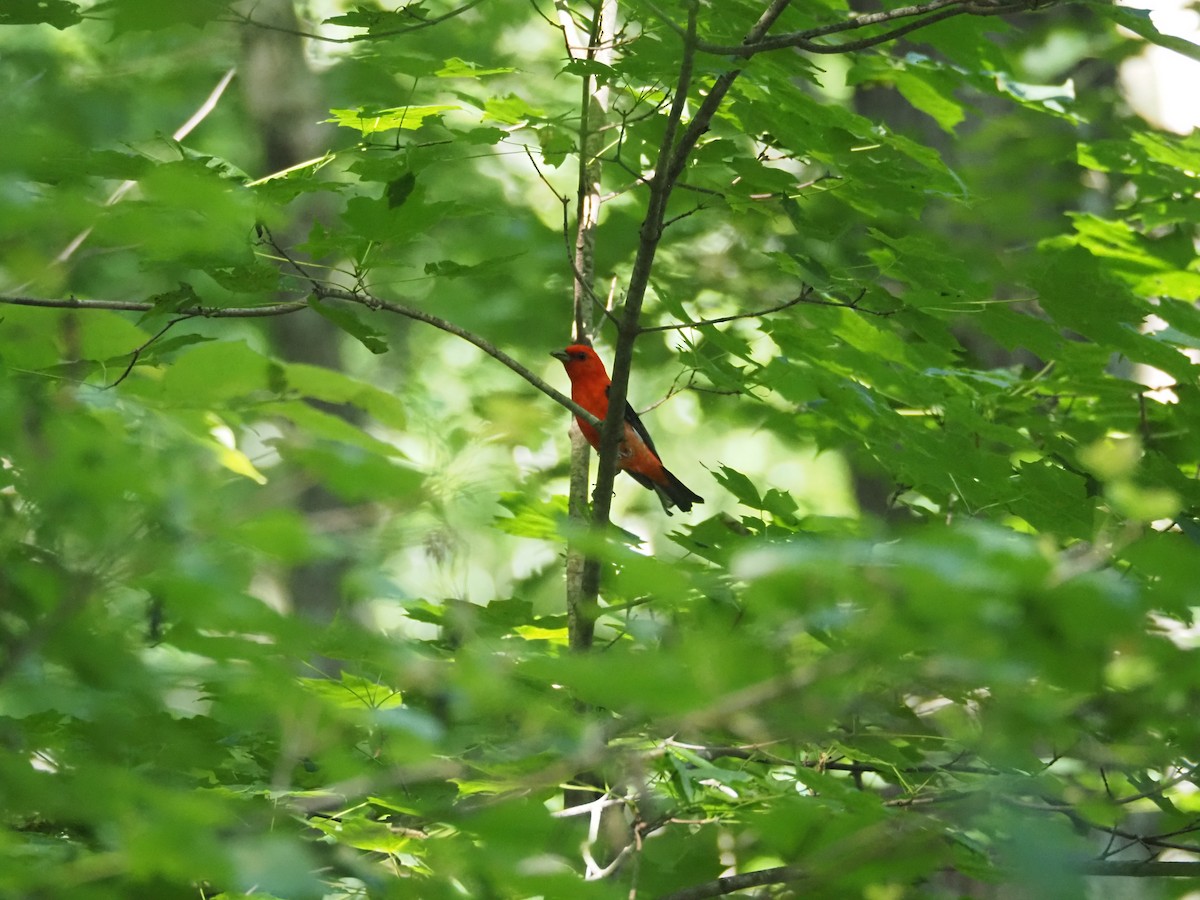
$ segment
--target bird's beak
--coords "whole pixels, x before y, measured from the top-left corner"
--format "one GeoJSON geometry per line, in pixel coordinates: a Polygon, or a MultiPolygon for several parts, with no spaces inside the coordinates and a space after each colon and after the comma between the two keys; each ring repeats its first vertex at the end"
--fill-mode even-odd
{"type": "Polygon", "coordinates": [[[569,358],[568,353],[564,350],[551,351],[550,355],[555,358],[565,363],[569,358]]]}

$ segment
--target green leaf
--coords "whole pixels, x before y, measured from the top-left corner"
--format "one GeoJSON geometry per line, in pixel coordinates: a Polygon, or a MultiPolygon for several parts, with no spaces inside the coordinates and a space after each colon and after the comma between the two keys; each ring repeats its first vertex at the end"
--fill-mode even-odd
{"type": "Polygon", "coordinates": [[[584,57],[574,57],[563,67],[562,72],[584,77],[593,76],[612,82],[618,80],[617,70],[613,67],[597,60],[584,57]]]}
{"type": "Polygon", "coordinates": [[[284,364],[284,373],[289,386],[304,396],[329,403],[349,403],[365,411],[380,423],[396,430],[403,430],[407,423],[407,414],[401,401],[389,392],[366,382],[340,372],[316,366],[300,363],[284,364]]]}
{"type": "Polygon", "coordinates": [[[427,119],[435,118],[447,112],[460,109],[459,105],[447,104],[434,104],[434,105],[399,107],[379,109],[370,108],[348,109],[330,109],[331,117],[323,121],[356,130],[364,136],[397,129],[404,130],[415,130],[421,128],[427,119]]]}
{"type": "Polygon", "coordinates": [[[564,162],[568,154],[574,153],[576,149],[574,136],[560,128],[551,125],[537,129],[537,135],[543,158],[546,164],[556,168],[564,162]]]}
{"type": "Polygon", "coordinates": [[[312,296],[308,302],[310,307],[326,319],[356,339],[374,354],[386,353],[389,349],[385,333],[364,322],[357,314],[349,310],[320,301],[312,296]]]}
{"type": "Polygon", "coordinates": [[[189,350],[167,369],[161,382],[160,395],[164,400],[181,407],[204,408],[212,404],[243,398],[271,390],[275,364],[241,341],[217,341],[189,350]]]}
{"type": "Polygon", "coordinates": [[[450,57],[444,61],[442,68],[433,73],[437,78],[464,78],[481,79],[488,76],[514,73],[517,69],[510,67],[481,67],[477,64],[457,57],[450,57]]]}
{"type": "Polygon", "coordinates": [[[738,499],[743,504],[753,509],[759,510],[763,509],[763,502],[756,487],[747,476],[727,466],[721,465],[719,472],[715,472],[714,476],[721,485],[738,499]]]}
{"type": "Polygon", "coordinates": [[[298,465],[345,501],[355,503],[367,501],[402,500],[413,501],[419,497],[423,479],[420,473],[404,464],[350,445],[325,443],[309,447],[303,447],[279,443],[278,448],[284,458],[298,465]]]}
{"type": "Polygon", "coordinates": [[[426,275],[433,275],[443,278],[449,278],[486,273],[492,271],[502,270],[511,265],[513,260],[522,257],[521,252],[500,257],[489,258],[476,263],[466,264],[457,262],[453,260],[439,260],[426,263],[423,269],[426,275]]]}
{"type": "Polygon", "coordinates": [[[1153,43],[1174,51],[1196,61],[1200,61],[1200,46],[1183,38],[1162,33],[1154,24],[1152,16],[1153,11],[1125,6],[1099,4],[1095,8],[1100,15],[1133,32],[1153,43]]]}
{"type": "Polygon", "coordinates": [[[250,837],[234,843],[230,856],[234,864],[236,887],[255,894],[262,893],[279,897],[321,897],[323,892],[315,861],[307,847],[283,835],[264,834],[250,837]]]}
{"type": "Polygon", "coordinates": [[[951,97],[944,93],[929,79],[925,78],[910,68],[899,75],[896,80],[896,87],[904,98],[917,109],[933,118],[943,130],[953,133],[954,128],[964,120],[965,114],[962,106],[951,97]]]}
{"type": "Polygon", "coordinates": [[[910,52],[903,60],[892,61],[883,57],[869,56],[858,59],[846,78],[849,83],[879,82],[893,84],[902,96],[916,109],[932,117],[943,130],[952,134],[955,127],[965,119],[966,111],[952,94],[962,79],[959,73],[938,67],[927,58],[910,52]]]}
{"type": "Polygon", "coordinates": [[[417,178],[413,172],[406,172],[400,177],[389,182],[386,187],[385,192],[388,208],[393,209],[404,204],[412,192],[417,178]]]}
{"type": "Polygon", "coordinates": [[[402,32],[420,25],[427,20],[427,14],[420,2],[411,2],[396,10],[387,10],[364,4],[356,4],[352,11],[324,19],[326,24],[355,28],[366,28],[369,34],[382,34],[390,32],[402,32]]]}
{"type": "Polygon", "coordinates": [[[279,509],[265,512],[257,517],[239,523],[231,531],[232,538],[258,550],[271,557],[293,564],[307,561],[317,555],[318,544],[304,520],[296,511],[279,509]]]}
{"type": "Polygon", "coordinates": [[[162,4],[152,0],[108,0],[95,5],[89,12],[111,17],[116,33],[159,30],[183,24],[199,29],[227,12],[228,4],[225,0],[195,0],[195,2],[162,4]]]}
{"type": "Polygon", "coordinates": [[[130,322],[119,314],[100,311],[98,315],[89,316],[81,325],[79,337],[79,351],[81,359],[105,360],[134,351],[148,340],[150,335],[130,322]]]}
{"type": "Polygon", "coordinates": [[[139,324],[161,318],[165,318],[186,308],[195,308],[201,306],[201,300],[192,285],[185,283],[180,283],[177,289],[156,294],[146,299],[154,305],[152,309],[145,312],[138,319],[139,324]]]}
{"type": "Polygon", "coordinates": [[[1192,364],[1187,357],[1149,335],[1139,333],[1138,326],[1151,309],[1133,295],[1117,275],[1129,263],[1139,266],[1155,264],[1146,254],[1091,242],[1087,251],[1077,247],[1061,250],[1051,245],[1044,246],[1045,265],[1034,280],[1042,307],[1060,324],[1123,353],[1133,360],[1146,363],[1167,372],[1182,381],[1189,381],[1193,377],[1192,364]],[[1103,265],[1096,256],[1118,259],[1117,265],[1103,265]],[[1079,303],[1079,297],[1089,297],[1087,305],[1079,303]]]}
{"type": "Polygon", "coordinates": [[[514,94],[510,93],[502,97],[492,97],[487,100],[485,107],[485,120],[489,120],[505,125],[514,125],[523,124],[529,120],[541,118],[545,113],[514,94]]]}
{"type": "Polygon", "coordinates": [[[291,423],[303,432],[306,438],[348,444],[371,454],[388,457],[400,454],[395,446],[370,434],[346,418],[320,409],[306,400],[289,400],[265,403],[256,408],[264,415],[277,416],[291,423]]]}
{"type": "Polygon", "coordinates": [[[83,19],[79,6],[68,0],[8,0],[0,8],[0,25],[26,25],[46,23],[60,30],[81,23],[83,19]]]}
{"type": "Polygon", "coordinates": [[[494,526],[501,531],[515,536],[556,541],[564,540],[561,529],[567,515],[567,498],[560,496],[547,501],[531,499],[522,492],[502,493],[498,499],[501,506],[509,512],[509,516],[495,518],[494,526]]]}

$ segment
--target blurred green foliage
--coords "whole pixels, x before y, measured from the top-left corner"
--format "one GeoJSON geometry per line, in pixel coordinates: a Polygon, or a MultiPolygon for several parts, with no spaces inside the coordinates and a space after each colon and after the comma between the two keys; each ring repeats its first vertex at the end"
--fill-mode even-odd
{"type": "MultiPolygon", "coordinates": [[[[169,139],[263,27],[253,4],[11,1],[0,7],[0,223],[0,897],[668,897],[722,877],[789,866],[764,896],[881,897],[1086,896],[1085,864],[1200,848],[1196,773],[1200,535],[1196,406],[1198,139],[1158,131],[1126,109],[1113,73],[1138,48],[1115,24],[1176,49],[1139,11],[1062,4],[1005,19],[957,16],[875,49],[823,57],[780,50],[752,58],[685,168],[658,254],[644,325],[634,376],[634,402],[669,400],[645,417],[671,467],[708,499],[668,533],[653,500],[624,480],[613,540],[589,539],[565,514],[565,413],[474,347],[381,310],[313,297],[314,284],[364,292],[454,321],[562,383],[546,353],[569,336],[571,279],[563,221],[578,180],[581,78],[611,91],[596,264],[600,294],[627,278],[681,55],[676,6],[626,1],[612,64],[570,58],[549,4],[469,4],[453,17],[451,4],[312,4],[310,61],[327,115],[320,156],[269,172],[247,94],[226,93],[190,137],[169,139]],[[606,563],[595,650],[569,653],[559,554],[566,537],[585,541],[606,563]],[[199,315],[291,301],[340,355],[341,369],[314,364],[260,319],[199,315]],[[330,615],[293,607],[288,576],[337,563],[330,615]],[[16,298],[87,298],[149,305],[144,311],[13,306],[16,298]],[[564,784],[594,805],[564,806],[564,784]]],[[[699,33],[712,44],[738,44],[763,5],[727,0],[699,7],[699,33]]],[[[845,18],[843,3],[789,7],[776,31],[801,31],[845,18]]],[[[688,109],[732,63],[699,53],[688,109]]],[[[593,4],[557,4],[586,29],[593,4]]],[[[1138,896],[1178,896],[1181,882],[1163,881],[1138,896]]]]}

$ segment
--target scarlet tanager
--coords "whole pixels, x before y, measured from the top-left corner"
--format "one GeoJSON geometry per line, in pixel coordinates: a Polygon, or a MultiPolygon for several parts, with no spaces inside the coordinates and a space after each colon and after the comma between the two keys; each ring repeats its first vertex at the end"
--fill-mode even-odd
{"type": "MultiPolygon", "coordinates": [[[[669,516],[672,505],[687,513],[694,504],[703,502],[703,498],[693,492],[664,467],[651,438],[635,411],[627,403],[624,412],[624,434],[618,446],[617,467],[626,472],[644,487],[655,491],[669,516]]],[[[608,413],[610,380],[602,361],[589,345],[575,344],[550,354],[562,362],[571,382],[571,397],[576,403],[603,421],[608,413]]],[[[579,428],[593,448],[599,449],[600,437],[598,430],[588,422],[576,415],[579,428]]]]}

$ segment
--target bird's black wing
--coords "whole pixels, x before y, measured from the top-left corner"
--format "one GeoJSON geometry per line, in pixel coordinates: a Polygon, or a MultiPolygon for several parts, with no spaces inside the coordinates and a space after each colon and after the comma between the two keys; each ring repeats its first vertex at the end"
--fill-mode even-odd
{"type": "MultiPolygon", "coordinates": [[[[637,413],[633,409],[627,402],[624,411],[624,418],[626,422],[642,440],[655,456],[658,456],[656,448],[652,439],[637,413]]],[[[605,388],[606,396],[608,395],[611,385],[605,388]]]]}

